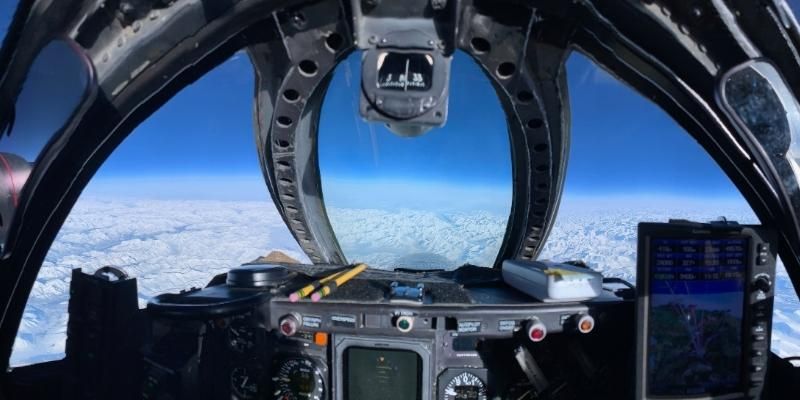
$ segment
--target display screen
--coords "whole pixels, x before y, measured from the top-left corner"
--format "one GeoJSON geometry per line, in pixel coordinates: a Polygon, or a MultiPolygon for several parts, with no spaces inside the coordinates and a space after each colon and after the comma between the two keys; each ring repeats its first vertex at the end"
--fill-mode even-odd
{"type": "Polygon", "coordinates": [[[480,393],[480,388],[473,386],[458,386],[454,389],[456,394],[454,400],[476,400],[480,399],[481,391],[480,393]]]}
{"type": "Polygon", "coordinates": [[[647,390],[649,395],[660,396],[712,395],[741,390],[742,364],[742,335],[748,239],[742,237],[714,239],[652,238],[650,244],[650,288],[647,345],[647,390]]]}
{"type": "Polygon", "coordinates": [[[344,357],[345,381],[345,398],[349,400],[400,400],[421,399],[422,358],[415,352],[407,350],[379,349],[371,348],[351,347],[345,350],[344,357]]]}
{"type": "Polygon", "coordinates": [[[377,62],[377,69],[378,73],[377,78],[377,88],[384,89],[402,91],[424,91],[430,89],[433,77],[433,58],[431,55],[422,53],[400,53],[386,52],[378,55],[377,62]]]}
{"type": "Polygon", "coordinates": [[[316,385],[314,381],[316,378],[312,369],[299,369],[291,373],[290,378],[290,385],[289,385],[293,392],[302,394],[306,396],[314,391],[316,385]]]}

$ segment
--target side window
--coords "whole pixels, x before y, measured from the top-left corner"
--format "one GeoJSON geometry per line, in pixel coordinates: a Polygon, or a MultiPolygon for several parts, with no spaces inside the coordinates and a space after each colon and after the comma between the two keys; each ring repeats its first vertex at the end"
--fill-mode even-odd
{"type": "Polygon", "coordinates": [[[116,265],[138,280],[140,307],[154,294],[204,286],[213,276],[277,250],[298,261],[307,261],[271,201],[261,173],[253,138],[252,116],[253,70],[246,55],[238,53],[178,94],[134,131],[107,160],[84,191],[52,245],[29,298],[10,361],[15,366],[61,358],[64,354],[71,269],[78,268],[90,273],[105,265],[116,265]]]}
{"type": "Polygon", "coordinates": [[[24,202],[23,191],[33,167],[51,140],[65,128],[90,93],[91,69],[84,55],[75,49],[72,43],[65,40],[54,40],[43,47],[32,62],[13,107],[0,110],[0,245],[4,245],[17,208],[24,202]]]}
{"type": "Polygon", "coordinates": [[[772,350],[781,357],[800,356],[800,302],[790,279],[783,264],[778,260],[776,274],[774,308],[772,338],[772,350]]]}
{"type": "MultiPolygon", "coordinates": [[[[598,67],[585,57],[577,53],[572,55],[567,64],[572,117],[571,148],[562,201],[554,227],[540,258],[564,261],[579,259],[608,276],[616,276],[635,283],[637,223],[641,221],[664,222],[671,218],[681,218],[699,221],[709,221],[722,217],[742,223],[758,223],[756,216],[733,184],[699,144],[663,111],[598,67]]],[[[774,320],[773,351],[783,356],[800,355],[800,304],[782,264],[778,263],[774,320]]]]}
{"type": "Polygon", "coordinates": [[[6,1],[0,4],[0,44],[2,41],[5,37],[8,29],[11,23],[18,1],[6,1]]]}

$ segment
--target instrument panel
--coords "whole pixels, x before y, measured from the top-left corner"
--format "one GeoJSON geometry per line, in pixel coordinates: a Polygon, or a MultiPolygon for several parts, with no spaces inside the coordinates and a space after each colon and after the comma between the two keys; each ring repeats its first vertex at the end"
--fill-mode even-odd
{"type": "MultiPolygon", "coordinates": [[[[601,278],[597,297],[535,297],[542,291],[518,289],[506,283],[501,270],[465,266],[453,271],[373,271],[363,266],[258,264],[240,267],[216,277],[204,288],[157,296],[148,303],[145,322],[150,326],[142,351],[144,370],[141,393],[143,399],[191,399],[428,400],[635,398],[682,398],[699,395],[720,400],[745,396],[760,399],[768,386],[770,322],[776,254],[774,231],[758,226],[745,226],[724,221],[704,224],[673,220],[667,224],[641,223],[636,288],[621,279],[601,278]],[[323,297],[312,291],[326,289],[323,297]]],[[[519,264],[519,268],[547,268],[548,289],[584,283],[580,262],[566,270],[540,263],[519,264]],[[558,287],[548,279],[563,280],[558,287]]]]}
{"type": "MultiPolygon", "coordinates": [[[[598,356],[573,350],[591,347],[587,343],[605,339],[612,332],[603,325],[617,327],[629,321],[634,311],[632,298],[623,298],[610,291],[592,302],[540,303],[510,289],[495,285],[468,287],[449,279],[420,278],[414,275],[392,274],[393,280],[385,280],[378,272],[348,283],[351,293],[343,290],[319,302],[305,301],[293,302],[276,289],[282,287],[243,287],[226,283],[153,300],[148,309],[154,327],[146,363],[150,381],[174,382],[162,386],[162,390],[175,390],[175,397],[183,397],[181,382],[196,380],[202,388],[192,395],[198,398],[337,400],[373,400],[414,399],[481,400],[491,398],[570,398],[567,393],[547,394],[567,381],[602,382],[600,375],[588,377],[576,365],[583,364],[589,372],[598,356]],[[200,343],[180,359],[165,361],[158,350],[160,343],[200,343]],[[363,300],[375,286],[386,290],[386,297],[363,300]],[[529,376],[531,371],[547,371],[547,380],[529,376]],[[519,347],[524,347],[528,358],[518,358],[519,347]],[[392,293],[402,293],[404,297],[392,298],[392,293]],[[461,303],[447,302],[456,297],[461,303]],[[198,362],[199,368],[186,367],[198,362]],[[401,278],[419,280],[408,283],[401,278]],[[165,365],[170,372],[164,377],[165,365]]],[[[611,341],[633,340],[614,334],[611,341]]],[[[626,363],[624,356],[612,363],[626,363]]]]}
{"type": "MultiPolygon", "coordinates": [[[[770,315],[775,258],[771,231],[749,226],[675,222],[641,225],[638,295],[628,283],[617,289],[605,285],[598,297],[581,301],[542,302],[505,284],[496,271],[470,270],[439,274],[367,270],[324,298],[300,299],[287,296],[323,276],[337,276],[342,267],[261,265],[239,269],[204,289],[156,297],[147,307],[154,325],[148,382],[163,380],[200,382],[199,397],[212,392],[208,398],[303,400],[428,400],[648,398],[666,391],[675,398],[697,391],[722,399],[737,391],[758,399],[764,383],[770,325],[765,316],[770,315]],[[165,353],[183,355],[183,360],[163,360],[158,349],[176,343],[200,343],[196,348],[165,353]],[[664,369],[662,365],[683,365],[688,362],[693,368],[664,369]]],[[[183,386],[172,384],[180,399],[183,386]]]]}

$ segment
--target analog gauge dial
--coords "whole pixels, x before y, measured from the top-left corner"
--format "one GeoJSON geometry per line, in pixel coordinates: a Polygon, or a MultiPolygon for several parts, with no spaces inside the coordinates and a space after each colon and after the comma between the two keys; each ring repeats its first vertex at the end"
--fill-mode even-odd
{"type": "Polygon", "coordinates": [[[244,367],[237,367],[232,370],[230,379],[232,392],[235,400],[244,400],[256,399],[259,397],[260,387],[260,374],[258,370],[244,367]]]}
{"type": "Polygon", "coordinates": [[[486,400],[487,398],[485,383],[477,376],[469,372],[462,372],[451,379],[445,386],[443,400],[486,400]]]}
{"type": "Polygon", "coordinates": [[[292,358],[286,360],[281,363],[276,374],[273,378],[274,386],[274,399],[279,400],[322,400],[324,395],[324,381],[322,372],[312,360],[301,358],[292,358]]]}
{"type": "Polygon", "coordinates": [[[242,353],[252,350],[255,346],[255,332],[247,316],[237,316],[232,319],[228,331],[228,343],[231,349],[237,352],[242,353]]]}

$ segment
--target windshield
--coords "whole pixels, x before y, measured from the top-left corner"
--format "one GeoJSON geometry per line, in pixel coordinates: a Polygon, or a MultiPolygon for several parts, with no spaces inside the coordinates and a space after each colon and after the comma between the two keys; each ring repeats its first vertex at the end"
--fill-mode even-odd
{"type": "Polygon", "coordinates": [[[337,67],[324,102],[319,131],[319,160],[324,199],[330,221],[342,249],[349,262],[365,262],[376,268],[452,269],[464,264],[492,267],[504,236],[511,204],[511,162],[506,120],[495,91],[479,66],[464,53],[457,53],[453,61],[448,122],[445,126],[413,138],[397,136],[382,125],[366,123],[358,117],[361,52],[355,52],[337,67]]]}

